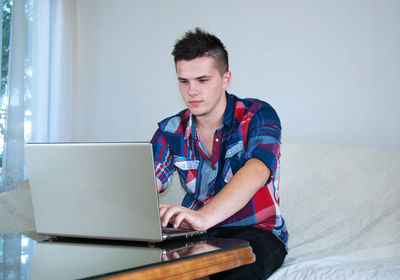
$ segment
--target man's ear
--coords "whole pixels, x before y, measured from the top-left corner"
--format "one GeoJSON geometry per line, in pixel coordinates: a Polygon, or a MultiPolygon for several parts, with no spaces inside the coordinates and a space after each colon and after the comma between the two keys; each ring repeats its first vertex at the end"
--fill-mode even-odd
{"type": "Polygon", "coordinates": [[[222,78],[223,80],[223,85],[224,89],[228,88],[229,85],[231,81],[231,71],[227,71],[223,76],[222,78]]]}

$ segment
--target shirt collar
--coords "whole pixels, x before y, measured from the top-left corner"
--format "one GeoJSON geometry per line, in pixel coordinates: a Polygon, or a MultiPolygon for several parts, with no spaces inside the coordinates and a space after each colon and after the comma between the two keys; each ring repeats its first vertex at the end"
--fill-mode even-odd
{"type": "Polygon", "coordinates": [[[196,138],[196,131],[192,132],[192,129],[196,130],[195,129],[195,127],[191,125],[194,124],[193,117],[193,116],[189,109],[188,108],[185,114],[189,113],[188,119],[184,136],[184,140],[190,139],[189,138],[192,133],[194,133],[194,138],[196,138]]]}
{"type": "Polygon", "coordinates": [[[234,114],[235,106],[234,101],[232,95],[227,92],[225,92],[226,96],[227,104],[224,114],[223,120],[223,124],[229,127],[231,125],[234,114]]]}

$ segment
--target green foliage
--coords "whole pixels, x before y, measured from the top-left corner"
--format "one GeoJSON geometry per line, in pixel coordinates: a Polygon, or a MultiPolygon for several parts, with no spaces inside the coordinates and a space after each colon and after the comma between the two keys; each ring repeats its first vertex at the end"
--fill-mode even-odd
{"type": "Polygon", "coordinates": [[[8,70],[8,63],[9,53],[10,39],[11,17],[12,5],[12,1],[6,0],[7,1],[3,1],[2,11],[2,53],[1,60],[2,58],[1,69],[1,94],[4,94],[4,90],[7,82],[8,70]]]}
{"type": "MultiPolygon", "coordinates": [[[[9,59],[10,39],[11,18],[12,6],[13,3],[12,0],[3,0],[2,3],[2,32],[1,61],[1,70],[0,93],[0,145],[3,146],[5,123],[6,108],[6,104],[3,104],[4,96],[6,94],[6,90],[8,78],[8,63],[9,59]]],[[[1,146],[0,153],[0,171],[3,164],[3,150],[1,146]]],[[[0,178],[1,180],[1,173],[0,178]]]]}

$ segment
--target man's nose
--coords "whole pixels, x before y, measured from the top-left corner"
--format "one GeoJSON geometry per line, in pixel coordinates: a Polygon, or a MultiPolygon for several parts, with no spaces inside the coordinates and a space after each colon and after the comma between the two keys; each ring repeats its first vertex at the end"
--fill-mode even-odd
{"type": "Polygon", "coordinates": [[[192,95],[196,95],[198,94],[197,87],[196,87],[194,82],[190,82],[189,85],[189,95],[194,96],[192,95]]]}

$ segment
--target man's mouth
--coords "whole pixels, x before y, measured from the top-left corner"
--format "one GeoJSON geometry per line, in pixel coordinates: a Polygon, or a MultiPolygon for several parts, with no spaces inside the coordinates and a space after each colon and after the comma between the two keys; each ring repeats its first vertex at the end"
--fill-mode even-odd
{"type": "Polygon", "coordinates": [[[200,105],[200,104],[203,102],[199,100],[195,100],[193,101],[189,101],[189,104],[195,107],[200,105]]]}

